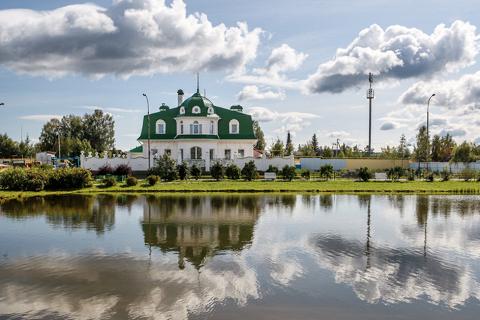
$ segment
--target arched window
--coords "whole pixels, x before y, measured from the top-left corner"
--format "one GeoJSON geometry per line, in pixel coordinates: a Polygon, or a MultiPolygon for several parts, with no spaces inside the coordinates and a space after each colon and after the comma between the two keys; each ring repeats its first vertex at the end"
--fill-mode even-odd
{"type": "Polygon", "coordinates": [[[202,125],[197,122],[199,121],[194,121],[193,124],[190,125],[190,134],[202,134],[202,125]]]}
{"type": "Polygon", "coordinates": [[[192,112],[193,114],[197,114],[201,112],[201,110],[199,106],[195,106],[192,108],[192,112]]]}
{"type": "Polygon", "coordinates": [[[238,120],[234,119],[229,122],[229,133],[232,134],[238,134],[239,132],[239,124],[238,120]]]}
{"type": "Polygon", "coordinates": [[[182,105],[180,108],[180,114],[185,114],[185,109],[182,105]]]}
{"type": "Polygon", "coordinates": [[[213,106],[212,108],[211,106],[209,107],[207,112],[209,113],[207,114],[213,114],[214,112],[213,106]]]}
{"type": "Polygon", "coordinates": [[[214,132],[214,121],[211,121],[210,124],[210,134],[212,134],[213,136],[214,132]]]}
{"type": "Polygon", "coordinates": [[[180,121],[180,134],[184,134],[184,126],[183,121],[180,121]]]}
{"type": "Polygon", "coordinates": [[[191,159],[196,160],[197,160],[201,159],[202,149],[199,147],[192,147],[191,150],[191,159]]]}
{"type": "Polygon", "coordinates": [[[155,126],[157,135],[158,134],[165,134],[166,130],[166,125],[164,120],[159,119],[159,120],[156,121],[156,126],[155,126]]]}

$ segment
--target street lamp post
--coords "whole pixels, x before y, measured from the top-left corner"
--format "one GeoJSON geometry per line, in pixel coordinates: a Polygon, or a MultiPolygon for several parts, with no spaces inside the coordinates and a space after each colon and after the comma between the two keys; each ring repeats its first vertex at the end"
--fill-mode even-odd
{"type": "Polygon", "coordinates": [[[143,95],[146,99],[147,105],[147,140],[148,158],[148,169],[152,168],[151,167],[151,160],[150,139],[150,118],[149,105],[149,101],[148,97],[144,92],[143,95]]]}
{"type": "Polygon", "coordinates": [[[427,146],[426,163],[426,167],[428,173],[428,164],[430,152],[430,146],[429,127],[429,107],[431,99],[436,95],[434,94],[432,94],[429,98],[427,104],[427,124],[426,128],[427,132],[427,146]]]}

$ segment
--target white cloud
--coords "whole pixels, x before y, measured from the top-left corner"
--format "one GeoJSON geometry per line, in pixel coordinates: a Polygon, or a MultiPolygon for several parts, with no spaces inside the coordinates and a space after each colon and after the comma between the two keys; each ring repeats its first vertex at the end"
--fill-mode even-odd
{"type": "Polygon", "coordinates": [[[93,111],[96,110],[100,110],[111,113],[139,113],[144,112],[144,110],[136,108],[126,108],[110,107],[90,106],[86,106],[82,108],[93,111]]]}
{"type": "Polygon", "coordinates": [[[400,126],[395,122],[391,121],[386,121],[388,122],[385,122],[381,125],[380,130],[386,131],[396,129],[400,126]]]}
{"type": "Polygon", "coordinates": [[[327,135],[330,138],[335,138],[341,139],[349,137],[351,134],[349,132],[343,131],[334,131],[327,133],[327,135]]]}
{"type": "Polygon", "coordinates": [[[347,48],[339,48],[334,58],[320,65],[315,73],[306,80],[306,91],[310,93],[320,93],[325,92],[338,93],[353,87],[357,87],[362,83],[367,83],[367,76],[370,71],[381,81],[387,81],[418,77],[428,77],[438,72],[458,70],[474,63],[478,50],[476,27],[467,22],[455,21],[449,28],[443,24],[438,25],[433,32],[429,35],[415,28],[409,28],[397,25],[390,26],[385,30],[375,24],[361,31],[358,36],[351,42],[347,48]]]}
{"type": "Polygon", "coordinates": [[[20,116],[19,119],[26,120],[44,122],[46,122],[52,119],[61,119],[62,115],[41,114],[36,114],[38,115],[30,115],[20,116]]]}
{"type": "Polygon", "coordinates": [[[264,100],[268,99],[275,100],[285,100],[285,94],[282,90],[277,91],[267,90],[260,90],[258,86],[254,85],[248,85],[243,87],[243,89],[238,93],[237,98],[239,101],[246,100],[264,100]]]}
{"type": "Polygon", "coordinates": [[[49,78],[59,77],[68,74],[81,74],[96,78],[111,74],[123,77],[173,72],[189,72],[201,70],[238,70],[255,58],[262,31],[258,28],[250,31],[245,23],[239,23],[233,27],[228,27],[223,24],[213,25],[206,15],[201,13],[187,14],[185,3],[181,0],[175,0],[168,6],[163,1],[147,0],[116,0],[111,7],[105,8],[92,4],[81,4],[67,6],[48,11],[38,11],[22,9],[4,10],[0,11],[0,64],[19,73],[45,76],[49,78]]]}

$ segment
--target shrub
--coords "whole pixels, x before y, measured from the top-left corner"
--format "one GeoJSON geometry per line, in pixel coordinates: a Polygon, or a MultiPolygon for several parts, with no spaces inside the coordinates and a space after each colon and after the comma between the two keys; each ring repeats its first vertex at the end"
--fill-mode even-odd
{"type": "Polygon", "coordinates": [[[217,181],[218,181],[224,178],[225,173],[225,169],[223,165],[219,162],[215,162],[210,169],[210,173],[212,177],[213,178],[217,181]]]}
{"type": "Polygon", "coordinates": [[[82,168],[63,168],[61,169],[53,170],[49,171],[48,181],[45,189],[55,190],[74,189],[79,189],[91,186],[93,179],[90,171],[82,168]]]}
{"type": "Polygon", "coordinates": [[[441,180],[444,181],[449,181],[450,179],[450,173],[448,169],[446,168],[444,168],[441,173],[441,180]]]}
{"type": "Polygon", "coordinates": [[[186,162],[182,162],[181,164],[177,166],[178,174],[180,180],[184,180],[188,179],[190,172],[190,171],[186,162]]]}
{"type": "Polygon", "coordinates": [[[282,169],[282,176],[284,180],[292,181],[295,177],[295,166],[291,166],[285,165],[282,169]]]}
{"type": "Polygon", "coordinates": [[[334,171],[333,167],[331,164],[327,164],[322,166],[321,165],[319,172],[320,170],[320,177],[326,180],[328,180],[333,177],[334,171]]]}
{"type": "Polygon", "coordinates": [[[132,172],[131,167],[125,164],[121,164],[117,166],[114,171],[113,174],[117,176],[131,176],[132,172]]]}
{"type": "Polygon", "coordinates": [[[253,160],[246,163],[241,171],[241,173],[244,179],[250,181],[254,180],[256,178],[257,172],[255,164],[253,160]]]}
{"type": "Polygon", "coordinates": [[[136,186],[138,182],[138,181],[135,177],[131,176],[129,176],[126,180],[126,186],[136,186]]]}
{"type": "Polygon", "coordinates": [[[302,169],[301,173],[301,177],[305,179],[306,180],[310,180],[311,173],[310,170],[306,169],[302,169]]]}
{"type": "Polygon", "coordinates": [[[155,167],[151,168],[149,173],[154,175],[158,175],[162,180],[167,181],[172,181],[177,179],[178,177],[178,173],[175,161],[174,161],[169,155],[165,154],[163,156],[158,159],[155,167]]]}
{"type": "Polygon", "coordinates": [[[191,176],[196,180],[198,180],[201,176],[202,173],[200,168],[195,165],[192,165],[192,167],[190,169],[191,176]]]}
{"type": "Polygon", "coordinates": [[[239,167],[238,166],[234,164],[231,164],[226,167],[226,174],[227,178],[234,180],[238,180],[239,179],[241,175],[241,171],[239,167]]]}
{"type": "Polygon", "coordinates": [[[368,181],[372,178],[372,174],[368,168],[367,167],[363,167],[363,168],[358,169],[357,173],[358,177],[361,181],[367,182],[368,181]]]}
{"type": "Polygon", "coordinates": [[[409,181],[414,181],[415,179],[415,170],[412,169],[408,169],[406,174],[408,182],[409,181]]]}
{"type": "Polygon", "coordinates": [[[111,166],[107,164],[103,166],[102,166],[97,170],[96,175],[108,175],[113,174],[113,170],[111,166]]]}
{"type": "Polygon", "coordinates": [[[110,187],[115,186],[117,182],[115,178],[113,177],[108,177],[103,180],[103,186],[106,187],[110,187]]]}
{"type": "Polygon", "coordinates": [[[467,167],[461,171],[460,176],[464,181],[469,181],[475,178],[476,172],[472,169],[467,167]]]}
{"type": "Polygon", "coordinates": [[[160,179],[159,176],[155,175],[150,175],[147,177],[147,181],[150,186],[154,186],[159,180],[160,179]]]}
{"type": "Polygon", "coordinates": [[[394,181],[398,181],[404,174],[404,170],[402,167],[396,166],[398,167],[391,168],[387,170],[387,176],[390,180],[394,181]]]}
{"type": "Polygon", "coordinates": [[[277,174],[278,176],[279,171],[280,170],[276,167],[272,165],[269,165],[268,170],[267,168],[266,172],[273,172],[277,174]]]}
{"type": "Polygon", "coordinates": [[[434,182],[435,178],[434,179],[434,174],[433,172],[428,174],[427,173],[426,180],[426,181],[430,182],[434,182]]]}

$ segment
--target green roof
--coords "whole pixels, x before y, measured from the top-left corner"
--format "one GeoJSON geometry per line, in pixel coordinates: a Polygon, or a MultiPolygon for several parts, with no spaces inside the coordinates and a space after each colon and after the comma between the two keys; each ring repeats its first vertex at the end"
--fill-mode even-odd
{"type": "MultiPolygon", "coordinates": [[[[190,139],[256,139],[253,129],[253,121],[250,115],[234,110],[223,108],[216,106],[208,99],[202,96],[197,92],[189,98],[184,101],[179,107],[167,109],[154,113],[150,114],[150,139],[155,140],[190,139]],[[209,107],[213,108],[215,114],[219,116],[218,127],[218,136],[201,134],[197,135],[182,135],[177,136],[176,122],[175,118],[184,116],[191,117],[207,117],[209,107]],[[156,134],[155,125],[158,119],[164,120],[166,125],[166,130],[165,134],[156,134]],[[239,134],[229,134],[229,122],[234,119],[238,120],[239,124],[239,134]],[[192,113],[193,106],[200,106],[201,112],[196,114],[192,113]],[[180,107],[185,107],[185,114],[180,114],[180,107]]],[[[148,117],[146,114],[143,119],[142,131],[138,139],[143,140],[148,139],[148,117]]]]}
{"type": "Polygon", "coordinates": [[[143,153],[143,146],[138,146],[130,150],[130,152],[135,153],[143,153]]]}

